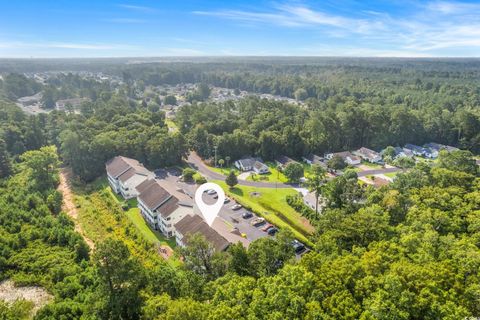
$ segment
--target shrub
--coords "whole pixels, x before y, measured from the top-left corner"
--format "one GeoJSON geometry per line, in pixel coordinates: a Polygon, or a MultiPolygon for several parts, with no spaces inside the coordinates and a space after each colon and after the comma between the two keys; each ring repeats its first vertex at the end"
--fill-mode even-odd
{"type": "Polygon", "coordinates": [[[198,184],[203,184],[207,182],[206,178],[200,175],[196,175],[198,176],[195,176],[195,183],[198,184]]]}

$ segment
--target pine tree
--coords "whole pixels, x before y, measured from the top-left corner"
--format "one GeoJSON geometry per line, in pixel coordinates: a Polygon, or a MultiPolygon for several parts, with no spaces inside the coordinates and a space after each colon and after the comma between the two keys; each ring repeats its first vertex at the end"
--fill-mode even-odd
{"type": "Polygon", "coordinates": [[[225,181],[227,185],[231,188],[238,184],[238,180],[237,177],[233,171],[230,171],[229,175],[226,177],[225,181]]]}

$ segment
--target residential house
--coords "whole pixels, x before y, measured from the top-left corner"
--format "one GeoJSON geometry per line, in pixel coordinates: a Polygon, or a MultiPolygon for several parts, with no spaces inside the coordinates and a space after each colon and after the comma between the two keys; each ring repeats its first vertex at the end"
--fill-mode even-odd
{"type": "Polygon", "coordinates": [[[270,172],[268,166],[263,163],[260,158],[245,158],[235,161],[234,165],[240,170],[243,171],[253,171],[258,174],[266,174],[270,172]]]}
{"type": "Polygon", "coordinates": [[[298,163],[298,162],[286,156],[283,155],[278,157],[275,160],[276,164],[283,169],[286,168],[287,165],[293,163],[298,163]]]}
{"type": "Polygon", "coordinates": [[[407,157],[412,158],[414,155],[412,151],[411,150],[399,147],[395,147],[395,158],[403,157],[407,157]]]}
{"type": "Polygon", "coordinates": [[[145,181],[137,187],[139,194],[137,198],[138,202],[138,206],[142,215],[151,227],[160,231],[168,238],[175,235],[175,231],[174,225],[183,218],[193,212],[193,206],[182,202],[163,188],[155,179],[150,179],[145,181]]]}
{"type": "Polygon", "coordinates": [[[106,163],[106,170],[109,184],[115,193],[122,195],[124,199],[128,199],[136,197],[138,194],[136,187],[147,179],[155,177],[153,173],[149,171],[140,163],[137,160],[121,156],[117,156],[106,163]]]}
{"type": "Polygon", "coordinates": [[[480,159],[476,159],[476,163],[479,167],[480,165],[480,159]]]}
{"type": "Polygon", "coordinates": [[[344,151],[344,152],[331,153],[327,154],[326,155],[325,157],[329,160],[336,156],[340,157],[349,165],[357,165],[361,163],[361,158],[352,154],[352,153],[348,151],[344,151]]]}
{"type": "Polygon", "coordinates": [[[428,151],[427,156],[430,158],[437,158],[439,153],[441,150],[445,150],[449,152],[455,151],[460,149],[450,146],[436,143],[430,142],[432,143],[425,144],[424,146],[427,151],[428,151]]]}
{"type": "Polygon", "coordinates": [[[174,225],[175,231],[176,242],[178,246],[184,247],[188,244],[188,240],[191,235],[198,233],[204,236],[206,240],[212,244],[216,251],[224,251],[229,247],[229,242],[222,236],[216,231],[207,224],[199,215],[194,214],[192,215],[187,215],[182,219],[174,225]]]}
{"type": "Polygon", "coordinates": [[[377,163],[382,161],[382,156],[377,152],[373,150],[363,147],[353,152],[353,154],[360,157],[364,160],[373,163],[377,163]]]}
{"type": "Polygon", "coordinates": [[[316,165],[320,166],[325,169],[327,169],[327,165],[325,160],[324,158],[313,154],[309,154],[309,155],[302,157],[302,160],[308,164],[311,165],[316,165]]]}
{"type": "Polygon", "coordinates": [[[409,150],[416,156],[422,156],[422,157],[426,156],[427,152],[428,151],[424,148],[417,145],[410,144],[406,144],[404,148],[404,149],[409,150]]]}

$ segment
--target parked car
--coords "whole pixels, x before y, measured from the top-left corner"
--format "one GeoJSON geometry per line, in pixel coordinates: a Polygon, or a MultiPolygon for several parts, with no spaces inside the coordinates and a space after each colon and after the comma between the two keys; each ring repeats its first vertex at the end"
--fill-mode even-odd
{"type": "Polygon", "coordinates": [[[226,204],[226,203],[230,202],[230,200],[227,196],[224,200],[224,204],[226,204]]]}
{"type": "Polygon", "coordinates": [[[212,195],[217,193],[215,190],[211,189],[207,191],[208,196],[209,195],[212,195]]]}
{"type": "Polygon", "coordinates": [[[269,231],[267,230],[275,226],[271,225],[273,224],[268,224],[261,229],[261,230],[265,232],[269,231]]]}
{"type": "Polygon", "coordinates": [[[212,197],[215,199],[218,199],[218,194],[216,194],[212,197]]]}
{"type": "Polygon", "coordinates": [[[242,205],[238,204],[236,204],[232,206],[231,209],[234,210],[238,210],[242,208],[242,205]]]}
{"type": "Polygon", "coordinates": [[[251,212],[247,211],[243,213],[242,216],[243,219],[249,219],[253,217],[253,214],[251,212]]]}
{"type": "Polygon", "coordinates": [[[250,222],[252,226],[257,227],[264,224],[265,223],[265,219],[261,217],[259,217],[254,219],[250,222]]]}
{"type": "Polygon", "coordinates": [[[296,254],[299,254],[306,250],[306,248],[304,244],[299,241],[295,239],[295,240],[292,241],[292,245],[296,254]]]}
{"type": "Polygon", "coordinates": [[[279,231],[278,228],[274,227],[272,227],[268,229],[267,232],[268,235],[273,236],[279,231]]]}

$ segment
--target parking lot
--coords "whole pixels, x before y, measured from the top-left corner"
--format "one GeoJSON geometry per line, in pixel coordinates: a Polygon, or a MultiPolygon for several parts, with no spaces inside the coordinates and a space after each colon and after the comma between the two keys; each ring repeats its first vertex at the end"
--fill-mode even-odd
{"type": "MultiPolygon", "coordinates": [[[[229,201],[223,205],[221,210],[217,219],[222,219],[225,223],[233,228],[237,228],[240,233],[250,242],[262,237],[268,236],[266,235],[268,234],[260,229],[265,225],[265,223],[258,227],[255,227],[250,224],[251,221],[256,218],[255,214],[254,216],[248,219],[244,219],[241,215],[247,211],[243,208],[236,210],[231,209],[236,203],[235,201],[229,199],[229,201]]],[[[203,197],[205,203],[210,204],[216,203],[217,199],[214,199],[214,195],[209,195],[205,193],[203,197]]]]}
{"type": "MultiPolygon", "coordinates": [[[[266,221],[260,225],[256,226],[251,226],[251,221],[259,217],[252,213],[252,217],[245,219],[241,216],[248,211],[242,207],[237,210],[232,209],[233,206],[237,204],[234,200],[230,199],[223,206],[212,227],[216,229],[219,233],[224,234],[225,230],[231,232],[235,230],[235,227],[238,231],[237,234],[247,240],[242,242],[247,244],[262,237],[268,237],[267,231],[261,231],[268,223],[266,221]]],[[[180,194],[187,197],[193,201],[197,187],[199,186],[193,183],[188,183],[180,181],[180,172],[175,169],[170,169],[168,170],[155,170],[156,177],[160,184],[170,192],[174,193],[178,198],[180,192],[180,194]]],[[[202,197],[205,203],[210,205],[216,203],[215,194],[204,193],[202,197]]],[[[302,254],[309,251],[307,250],[298,255],[297,258],[302,254]]]]}

